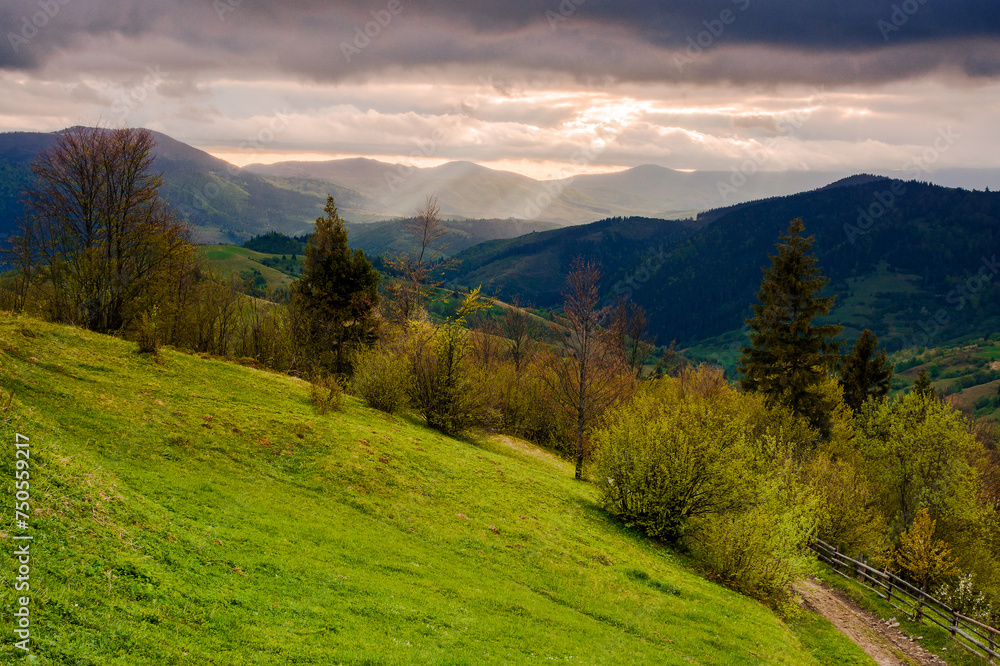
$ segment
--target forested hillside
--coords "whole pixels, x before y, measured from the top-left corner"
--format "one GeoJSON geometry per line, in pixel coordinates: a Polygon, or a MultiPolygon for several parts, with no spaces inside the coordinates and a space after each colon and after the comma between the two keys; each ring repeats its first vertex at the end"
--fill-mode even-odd
{"type": "Polygon", "coordinates": [[[605,292],[609,294],[616,281],[628,279],[628,272],[646,266],[647,275],[651,266],[662,263],[674,243],[697,230],[701,226],[693,220],[670,220],[630,217],[606,219],[592,224],[532,234],[518,238],[483,243],[456,255],[457,265],[449,277],[450,283],[461,285],[482,285],[487,291],[506,297],[519,296],[523,301],[542,307],[551,307],[560,303],[564,289],[563,278],[576,256],[599,259],[603,271],[602,284],[605,292]]]}
{"type": "Polygon", "coordinates": [[[561,287],[549,279],[577,253],[600,261],[605,274],[604,294],[625,293],[647,310],[651,330],[661,343],[675,340],[686,346],[742,327],[760,278],[760,271],[781,230],[794,218],[802,217],[824,272],[831,279],[826,293],[839,295],[830,319],[845,325],[849,337],[869,327],[892,348],[931,344],[963,336],[989,335],[1000,322],[996,278],[999,270],[992,248],[1000,248],[1000,194],[877,178],[855,178],[816,191],[755,202],[699,216],[700,223],[664,223],[656,228],[670,231],[643,233],[652,223],[618,219],[513,241],[485,244],[458,255],[464,261],[453,280],[459,283],[479,283],[506,295],[516,294],[526,301],[547,305],[555,303],[561,287]]]}

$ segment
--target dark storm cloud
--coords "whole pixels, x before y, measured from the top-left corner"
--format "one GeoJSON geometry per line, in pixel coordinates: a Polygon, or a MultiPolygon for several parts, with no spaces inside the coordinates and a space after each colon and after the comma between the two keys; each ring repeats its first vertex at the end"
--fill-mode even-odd
{"type": "Polygon", "coordinates": [[[369,0],[349,3],[292,0],[0,0],[0,69],[39,69],[60,53],[100,52],[100,45],[158,41],[157,56],[176,71],[216,68],[221,71],[242,67],[254,72],[277,71],[325,81],[370,75],[391,68],[452,65],[566,73],[576,76],[643,81],[825,82],[878,82],[907,78],[938,70],[978,77],[1000,77],[1000,4],[995,0],[681,0],[666,1],[547,0],[369,0]]]}

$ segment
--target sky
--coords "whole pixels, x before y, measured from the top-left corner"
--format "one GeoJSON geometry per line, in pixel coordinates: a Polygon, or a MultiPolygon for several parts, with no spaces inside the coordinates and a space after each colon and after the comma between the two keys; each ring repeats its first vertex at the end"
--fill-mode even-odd
{"type": "Polygon", "coordinates": [[[71,125],[146,126],[238,164],[361,156],[423,167],[461,159],[542,178],[611,171],[649,163],[682,170],[799,170],[901,173],[957,168],[1000,168],[1000,2],[993,0],[367,0],[348,3],[311,0],[0,0],[0,131],[54,131],[71,125]]]}

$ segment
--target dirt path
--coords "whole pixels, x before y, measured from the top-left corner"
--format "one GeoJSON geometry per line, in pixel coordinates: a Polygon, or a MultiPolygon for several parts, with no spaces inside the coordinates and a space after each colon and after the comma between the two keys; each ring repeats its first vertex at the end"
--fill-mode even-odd
{"type": "Polygon", "coordinates": [[[859,646],[881,666],[905,666],[910,665],[939,666],[946,663],[938,657],[928,652],[902,631],[873,614],[863,609],[841,592],[830,587],[815,579],[805,579],[796,584],[796,590],[802,597],[807,607],[827,619],[859,646]]]}

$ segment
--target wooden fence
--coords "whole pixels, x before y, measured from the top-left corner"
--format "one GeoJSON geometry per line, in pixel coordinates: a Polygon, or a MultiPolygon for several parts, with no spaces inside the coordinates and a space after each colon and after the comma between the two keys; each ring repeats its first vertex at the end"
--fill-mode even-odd
{"type": "Polygon", "coordinates": [[[839,549],[817,539],[810,546],[820,560],[828,564],[839,574],[846,578],[855,580],[872,590],[891,605],[911,618],[928,620],[948,631],[961,646],[994,664],[994,659],[1000,659],[1000,631],[987,625],[962,615],[937,599],[895,575],[877,569],[861,561],[850,558],[840,553],[839,549]]]}

